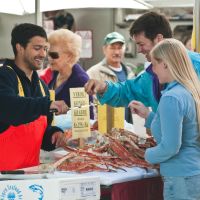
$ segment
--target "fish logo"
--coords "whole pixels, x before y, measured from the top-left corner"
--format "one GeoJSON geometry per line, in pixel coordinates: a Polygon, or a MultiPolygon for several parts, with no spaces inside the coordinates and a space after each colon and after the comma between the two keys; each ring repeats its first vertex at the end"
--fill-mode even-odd
{"type": "Polygon", "coordinates": [[[42,190],[44,190],[42,186],[41,185],[33,184],[35,185],[30,185],[29,188],[31,190],[35,193],[37,193],[39,195],[38,200],[43,200],[44,198],[44,191],[42,190]]]}

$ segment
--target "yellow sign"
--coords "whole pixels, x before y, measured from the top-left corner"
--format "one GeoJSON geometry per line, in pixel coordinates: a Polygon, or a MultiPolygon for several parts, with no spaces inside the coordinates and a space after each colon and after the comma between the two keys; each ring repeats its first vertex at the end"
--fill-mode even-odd
{"type": "Polygon", "coordinates": [[[125,109],[126,108],[120,107],[115,108],[110,106],[109,106],[105,104],[103,105],[98,105],[98,128],[99,132],[103,134],[107,133],[113,128],[124,128],[125,109]]]}
{"type": "MultiPolygon", "coordinates": [[[[53,90],[49,90],[50,95],[50,99],[51,101],[55,101],[55,91],[53,90]]],[[[51,125],[54,126],[55,124],[54,115],[56,114],[53,114],[53,119],[51,125]]]]}
{"type": "Polygon", "coordinates": [[[89,101],[89,97],[87,93],[85,92],[84,88],[70,88],[70,98],[71,104],[72,122],[72,137],[73,139],[90,137],[91,136],[90,127],[90,122],[89,101]]]}
{"type": "Polygon", "coordinates": [[[102,105],[99,104],[97,108],[98,114],[97,119],[98,117],[98,128],[99,132],[103,134],[107,133],[107,106],[106,104],[102,105]]]}
{"type": "Polygon", "coordinates": [[[112,113],[113,111],[112,118],[112,127],[115,128],[124,128],[125,112],[125,108],[123,107],[118,107],[116,108],[112,108],[112,113]]]}

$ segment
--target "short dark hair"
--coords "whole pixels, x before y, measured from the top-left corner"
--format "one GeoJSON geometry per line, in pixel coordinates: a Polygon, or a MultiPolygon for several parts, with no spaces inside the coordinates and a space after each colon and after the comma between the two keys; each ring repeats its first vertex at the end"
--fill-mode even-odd
{"type": "Polygon", "coordinates": [[[14,54],[16,55],[17,53],[16,48],[16,44],[18,43],[25,48],[29,42],[31,38],[36,37],[34,36],[39,36],[45,38],[47,41],[47,35],[44,29],[40,26],[34,24],[28,23],[21,23],[23,24],[16,25],[13,29],[11,35],[11,43],[13,50],[14,54]]]}
{"type": "Polygon", "coordinates": [[[68,13],[62,13],[58,15],[54,18],[54,29],[67,28],[68,30],[72,30],[74,23],[74,18],[72,14],[67,12],[68,13]]]}
{"type": "Polygon", "coordinates": [[[172,38],[172,31],[169,22],[165,16],[161,14],[159,14],[155,12],[148,12],[139,17],[136,21],[134,21],[130,28],[129,32],[131,37],[133,37],[133,35],[136,35],[141,33],[144,32],[145,37],[153,41],[156,38],[157,34],[162,34],[164,38],[172,38]]]}

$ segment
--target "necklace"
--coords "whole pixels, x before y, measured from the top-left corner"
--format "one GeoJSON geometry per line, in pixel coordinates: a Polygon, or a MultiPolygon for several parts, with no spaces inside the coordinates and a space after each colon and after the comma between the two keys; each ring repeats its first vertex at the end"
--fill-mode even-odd
{"type": "Polygon", "coordinates": [[[56,80],[54,87],[54,89],[58,88],[58,87],[64,83],[64,82],[68,80],[69,76],[70,75],[60,76],[60,74],[58,74],[56,80]]]}

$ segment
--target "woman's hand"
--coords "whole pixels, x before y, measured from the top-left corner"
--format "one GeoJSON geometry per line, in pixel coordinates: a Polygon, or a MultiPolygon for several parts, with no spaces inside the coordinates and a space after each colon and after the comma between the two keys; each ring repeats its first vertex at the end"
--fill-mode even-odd
{"type": "Polygon", "coordinates": [[[144,104],[138,101],[133,100],[133,101],[130,102],[128,106],[129,107],[130,107],[132,113],[134,113],[138,115],[143,118],[147,118],[150,112],[148,108],[144,106],[144,104]]]}

